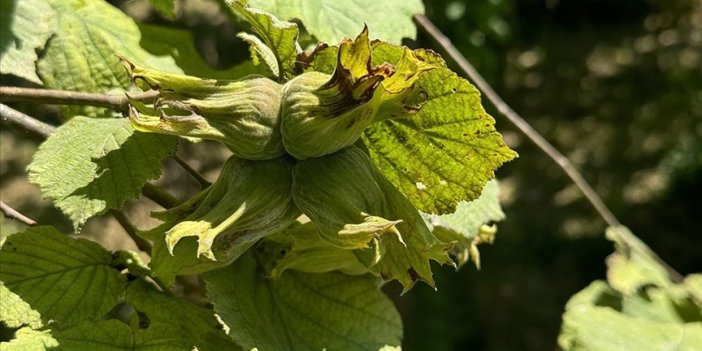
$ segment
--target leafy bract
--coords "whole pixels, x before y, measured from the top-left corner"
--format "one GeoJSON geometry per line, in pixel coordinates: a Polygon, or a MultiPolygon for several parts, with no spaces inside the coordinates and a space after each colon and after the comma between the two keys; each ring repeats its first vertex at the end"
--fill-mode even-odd
{"type": "Polygon", "coordinates": [[[496,180],[491,180],[485,186],[479,198],[472,201],[460,201],[454,213],[442,215],[424,215],[427,221],[435,235],[444,241],[455,241],[456,243],[450,252],[455,256],[456,262],[459,266],[463,265],[468,259],[472,259],[478,268],[480,268],[480,261],[479,252],[476,245],[485,242],[492,243],[496,228],[486,225],[490,222],[503,220],[505,216],[499,202],[499,187],[496,180]]]}
{"type": "Polygon", "coordinates": [[[233,327],[230,336],[247,350],[255,347],[262,351],[275,350],[378,350],[385,345],[399,346],[402,329],[400,318],[391,301],[380,292],[376,279],[368,275],[352,276],[336,273],[307,274],[289,270],[276,279],[265,278],[266,273],[253,254],[245,254],[235,264],[223,269],[210,272],[204,275],[209,297],[223,321],[233,327]]]}
{"type": "Polygon", "coordinates": [[[0,73],[15,75],[41,85],[41,81],[36,73],[37,50],[43,48],[50,36],[54,33],[55,17],[52,9],[45,0],[25,0],[21,1],[11,0],[0,0],[0,41],[0,73]]]}
{"type": "Polygon", "coordinates": [[[254,243],[265,236],[285,228],[297,218],[300,214],[291,197],[290,190],[292,183],[289,160],[282,158],[260,161],[245,160],[232,156],[225,164],[216,182],[206,190],[201,203],[196,206],[183,205],[193,209],[183,220],[169,228],[164,228],[155,239],[156,243],[151,264],[155,273],[168,282],[172,281],[176,274],[197,274],[229,264],[235,260],[254,243]],[[197,244],[188,238],[197,237],[197,244]]]}
{"type": "Polygon", "coordinates": [[[625,227],[612,227],[607,229],[607,237],[615,242],[616,252],[609,257],[607,281],[595,281],[590,286],[573,296],[566,306],[561,333],[558,340],[560,346],[567,351],[596,350],[600,351],[617,350],[674,350],[678,351],[697,350],[702,343],[702,302],[697,295],[699,275],[688,276],[682,283],[673,282],[665,269],[657,260],[654,253],[625,227]]]}
{"type": "Polygon", "coordinates": [[[345,37],[353,37],[362,29],[364,21],[376,38],[399,44],[403,38],[415,39],[416,29],[412,21],[412,15],[424,13],[424,6],[420,0],[385,0],[381,1],[373,0],[332,1],[320,0],[293,1],[285,0],[250,0],[250,6],[269,12],[284,20],[298,19],[302,21],[307,31],[319,40],[328,43],[336,43],[345,37]]]}
{"type": "Polygon", "coordinates": [[[296,222],[284,230],[269,236],[264,240],[268,243],[264,246],[279,254],[270,273],[273,278],[279,277],[285,271],[289,269],[310,273],[322,273],[336,270],[348,274],[362,274],[367,272],[367,268],[360,263],[351,250],[342,249],[320,238],[317,226],[313,221],[302,223],[296,222]]]}
{"type": "MultiPolygon", "coordinates": [[[[57,34],[50,40],[44,56],[38,61],[38,72],[46,87],[58,89],[91,92],[105,92],[116,89],[121,90],[130,86],[130,81],[116,54],[127,56],[139,64],[156,67],[166,71],[181,72],[170,57],[155,57],[139,46],[141,35],[137,26],[131,18],[105,1],[59,0],[47,0],[56,14],[57,34]]],[[[111,116],[115,113],[102,108],[73,106],[62,109],[64,116],[86,115],[92,117],[111,116]]]]}
{"type": "Polygon", "coordinates": [[[175,151],[176,142],[173,137],[135,132],[126,118],[94,119],[83,117],[76,117],[64,124],[41,145],[28,169],[30,181],[40,187],[44,196],[54,199],[56,204],[73,222],[75,227],[79,228],[91,217],[102,213],[109,209],[120,208],[126,200],[138,196],[141,188],[147,180],[156,178],[160,173],[160,160],[175,151]]]}
{"type": "Polygon", "coordinates": [[[112,258],[111,254],[95,243],[82,239],[73,239],[59,232],[54,227],[32,227],[8,238],[2,247],[0,258],[0,280],[13,292],[22,298],[46,320],[52,319],[58,326],[67,326],[82,320],[94,320],[99,319],[116,304],[124,289],[125,277],[111,266],[112,258]]]}
{"type": "Polygon", "coordinates": [[[447,253],[453,243],[442,242],[433,235],[416,208],[383,177],[372,164],[368,155],[358,147],[352,146],[323,157],[313,158],[297,164],[293,171],[293,183],[292,196],[300,210],[315,223],[323,239],[340,248],[353,249],[356,256],[372,273],[386,280],[398,280],[403,286],[403,292],[408,291],[416,281],[423,281],[434,287],[430,264],[432,260],[442,264],[453,264],[447,253]]]}
{"type": "Polygon", "coordinates": [[[246,0],[225,0],[225,2],[233,13],[242,18],[250,24],[253,31],[260,37],[260,41],[254,39],[248,35],[244,35],[242,38],[252,45],[252,49],[260,59],[262,59],[271,70],[273,74],[281,80],[289,79],[294,75],[295,63],[298,54],[301,50],[297,41],[299,32],[296,24],[289,22],[281,21],[271,14],[255,9],[248,7],[246,0]]]}
{"type": "Polygon", "coordinates": [[[194,37],[190,31],[181,29],[150,24],[140,23],[139,28],[142,34],[141,46],[151,53],[158,56],[167,55],[172,56],[176,63],[183,71],[187,75],[197,76],[201,78],[222,79],[227,79],[231,80],[238,79],[251,74],[264,74],[265,70],[262,67],[255,65],[250,61],[246,61],[242,63],[223,70],[214,69],[205,62],[195,46],[194,37]]]}

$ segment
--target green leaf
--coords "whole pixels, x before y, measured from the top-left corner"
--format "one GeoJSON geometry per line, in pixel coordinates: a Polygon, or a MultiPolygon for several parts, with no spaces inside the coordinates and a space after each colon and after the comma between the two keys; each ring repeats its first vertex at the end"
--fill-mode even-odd
{"type": "Polygon", "coordinates": [[[288,271],[276,279],[265,278],[266,274],[252,253],[243,256],[234,264],[224,269],[210,272],[204,275],[208,293],[217,313],[228,325],[233,326],[231,337],[246,349],[257,347],[260,351],[277,350],[377,350],[385,345],[398,346],[401,340],[402,327],[399,315],[389,299],[380,292],[376,279],[370,276],[351,276],[340,273],[311,274],[288,271]]]}
{"type": "Polygon", "coordinates": [[[2,281],[0,281],[0,319],[8,328],[19,328],[25,325],[34,329],[38,329],[42,327],[43,323],[41,319],[41,315],[36,311],[32,309],[30,305],[23,300],[17,295],[8,289],[2,281]]]}
{"type": "Polygon", "coordinates": [[[39,313],[31,308],[28,303],[23,300],[17,295],[11,291],[0,280],[0,321],[8,328],[17,329],[14,333],[14,338],[4,342],[0,342],[0,349],[4,351],[43,351],[49,348],[57,345],[56,340],[51,336],[50,331],[43,331],[37,330],[43,327],[43,322],[39,313]]]}
{"type": "Polygon", "coordinates": [[[0,0],[0,58],[0,73],[7,74],[12,74],[38,84],[42,83],[37,75],[35,64],[38,58],[35,50],[42,49],[49,38],[54,32],[55,14],[45,0],[25,0],[21,1],[11,0],[0,0]]]}
{"type": "Polygon", "coordinates": [[[457,265],[462,266],[470,257],[476,265],[480,269],[480,262],[479,253],[476,245],[483,242],[492,243],[495,232],[494,227],[485,225],[490,222],[503,220],[505,216],[499,202],[499,188],[497,180],[491,180],[486,184],[479,198],[472,201],[462,201],[457,205],[456,212],[443,215],[424,215],[433,232],[441,240],[447,242],[456,241],[451,251],[456,258],[457,265]]]}
{"type": "Polygon", "coordinates": [[[160,56],[167,55],[172,56],[178,66],[182,69],[185,74],[195,76],[202,78],[223,79],[235,80],[251,74],[259,74],[263,75],[265,71],[263,67],[254,65],[251,61],[247,61],[224,70],[214,69],[207,64],[195,47],[193,35],[190,31],[181,29],[148,24],[140,23],[139,28],[142,34],[141,46],[152,54],[160,56]]]}
{"type": "Polygon", "coordinates": [[[321,41],[329,43],[336,43],[345,37],[353,38],[363,27],[363,22],[368,26],[373,37],[399,44],[404,37],[414,39],[416,35],[416,29],[412,21],[412,15],[424,13],[424,7],[422,1],[418,0],[361,0],[339,1],[312,0],[300,1],[278,0],[250,0],[250,6],[269,12],[285,20],[297,19],[301,20],[307,31],[321,41]]]}
{"type": "Polygon", "coordinates": [[[59,344],[55,338],[53,338],[50,331],[42,331],[34,330],[28,327],[23,327],[16,331],[13,339],[7,342],[0,342],[0,349],[4,351],[39,351],[56,350],[53,348],[59,345],[59,344]]]}
{"type": "Polygon", "coordinates": [[[678,351],[697,350],[702,343],[702,302],[697,295],[697,275],[691,275],[681,283],[675,283],[669,278],[666,270],[658,261],[654,253],[624,226],[607,228],[607,237],[615,243],[616,252],[608,258],[608,281],[595,281],[591,285],[572,297],[566,306],[561,333],[558,339],[559,345],[566,351],[595,350],[599,351],[618,350],[674,350],[678,351]]]}
{"type": "Polygon", "coordinates": [[[226,337],[222,330],[222,326],[216,318],[213,311],[176,298],[172,295],[157,291],[153,286],[142,279],[129,283],[125,297],[126,302],[140,312],[145,313],[152,324],[162,324],[168,327],[169,334],[177,334],[184,338],[189,346],[194,346],[208,334],[213,334],[209,339],[217,336],[221,339],[229,341],[230,346],[235,346],[232,340],[226,337]]]}
{"type": "Polygon", "coordinates": [[[253,64],[260,67],[262,62],[264,66],[271,75],[275,77],[280,77],[280,70],[277,57],[273,50],[266,45],[256,36],[246,33],[240,33],[236,36],[250,45],[250,53],[253,64]]]}
{"type": "MultiPolygon", "coordinates": [[[[296,24],[289,22],[281,21],[271,14],[255,9],[248,7],[245,0],[224,0],[228,7],[234,14],[241,17],[251,25],[253,31],[261,38],[262,44],[270,49],[277,62],[276,68],[271,67],[275,75],[281,80],[289,79],[294,76],[295,64],[298,53],[301,52],[297,40],[299,32],[296,24]]],[[[259,55],[261,55],[262,49],[258,42],[254,48],[259,55]]],[[[262,57],[267,64],[271,64],[269,55],[266,54],[262,57]]]]}
{"type": "Polygon", "coordinates": [[[150,324],[147,329],[140,329],[132,328],[119,320],[105,320],[93,322],[82,322],[70,328],[54,332],[54,336],[59,342],[59,346],[51,351],[73,351],[78,350],[109,351],[192,351],[187,335],[181,335],[169,329],[170,325],[158,324],[150,324]]]}
{"type": "Polygon", "coordinates": [[[161,13],[168,19],[171,20],[175,19],[176,14],[175,7],[175,0],[149,0],[149,3],[161,13]]]}
{"type": "Polygon", "coordinates": [[[702,322],[698,321],[687,323],[662,322],[618,311],[618,307],[630,299],[620,295],[601,281],[596,281],[584,290],[573,296],[566,306],[561,333],[558,339],[559,344],[565,351],[614,351],[663,350],[690,351],[697,350],[702,343],[702,322]]]}
{"type": "MultiPolygon", "coordinates": [[[[441,214],[454,212],[460,200],[471,200],[478,197],[486,182],[494,177],[494,171],[502,164],[516,157],[516,153],[508,148],[494,126],[495,120],[487,114],[480,103],[480,95],[477,89],[445,67],[443,62],[434,54],[420,50],[417,55],[434,64],[436,68],[422,75],[418,80],[415,99],[425,101],[420,110],[408,118],[387,120],[373,124],[365,132],[363,138],[373,161],[388,180],[394,185],[422,212],[441,214]]],[[[396,64],[402,55],[402,48],[377,41],[373,48],[373,66],[385,62],[396,64]]]]}
{"type": "Polygon", "coordinates": [[[160,160],[175,151],[176,142],[173,137],[135,132],[128,120],[123,118],[103,119],[94,119],[83,117],[76,117],[64,124],[41,145],[28,169],[30,181],[40,187],[44,196],[54,199],[56,204],[73,222],[75,227],[79,228],[91,217],[102,213],[109,209],[120,208],[127,199],[136,197],[147,180],[157,178],[160,173],[160,160]]]}
{"type": "MultiPolygon", "coordinates": [[[[155,57],[140,47],[141,33],[132,19],[118,9],[104,1],[92,0],[47,0],[55,12],[58,25],[57,34],[50,40],[44,56],[38,61],[38,72],[47,88],[92,92],[106,92],[112,90],[122,90],[130,87],[130,81],[116,54],[122,55],[139,64],[179,73],[181,72],[171,57],[155,57]]],[[[79,114],[94,117],[114,116],[116,114],[103,108],[74,106],[62,108],[64,116],[71,117],[79,114]]]]}
{"type": "Polygon", "coordinates": [[[616,252],[608,258],[607,262],[608,266],[607,274],[607,278],[612,287],[625,294],[631,294],[637,291],[640,287],[651,284],[663,287],[669,287],[672,283],[665,268],[654,259],[655,255],[648,247],[630,232],[628,228],[621,226],[607,228],[606,233],[607,238],[615,243],[616,252]]]}
{"type": "Polygon", "coordinates": [[[124,289],[125,277],[111,267],[112,255],[97,244],[83,239],[73,239],[61,233],[52,227],[45,226],[31,228],[8,238],[2,247],[0,258],[0,278],[9,289],[18,295],[47,320],[52,319],[58,326],[67,326],[82,320],[95,320],[101,318],[116,304],[124,289]]]}

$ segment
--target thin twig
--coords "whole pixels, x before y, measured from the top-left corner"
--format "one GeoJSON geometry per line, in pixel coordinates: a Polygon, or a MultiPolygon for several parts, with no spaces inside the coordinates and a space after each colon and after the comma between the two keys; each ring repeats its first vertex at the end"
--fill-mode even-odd
{"type": "MultiPolygon", "coordinates": [[[[571,163],[569,159],[561,153],[532,127],[502,99],[472,65],[457,49],[447,37],[424,15],[414,15],[415,22],[434,40],[440,45],[493,104],[501,114],[505,117],[555,162],[566,173],[609,226],[614,227],[621,226],[619,221],[604,203],[599,196],[579,172],[571,163]]],[[[651,257],[665,268],[674,282],[682,282],[682,275],[670,266],[652,251],[648,250],[651,257]]],[[[635,246],[646,245],[637,237],[625,236],[623,240],[628,240],[630,245],[635,246]]]]}
{"type": "Polygon", "coordinates": [[[176,153],[172,158],[194,179],[199,183],[201,189],[207,188],[211,183],[203,177],[200,173],[187,163],[188,162],[176,153]]]}
{"type": "Polygon", "coordinates": [[[0,104],[0,117],[3,122],[7,122],[20,127],[42,137],[47,137],[55,131],[56,127],[50,125],[40,121],[14,109],[4,104],[0,104]]]}
{"type": "Polygon", "coordinates": [[[178,199],[164,190],[150,183],[146,183],[142,189],[142,194],[164,208],[167,209],[178,206],[180,202],[178,199]]]}
{"type": "Polygon", "coordinates": [[[19,221],[29,226],[33,226],[37,224],[37,222],[21,213],[13,208],[2,201],[0,201],[0,210],[6,218],[10,219],[14,219],[19,221]]]}
{"type": "Polygon", "coordinates": [[[140,250],[150,255],[152,250],[152,245],[145,239],[139,236],[135,227],[132,223],[128,218],[124,212],[114,209],[110,209],[109,211],[115,218],[125,230],[125,231],[133,241],[140,250]]]}
{"type": "MultiPolygon", "coordinates": [[[[45,104],[68,105],[85,105],[109,108],[118,112],[128,113],[129,100],[125,94],[116,94],[94,93],[72,91],[28,88],[0,86],[0,101],[15,102],[36,102],[45,104]]],[[[133,99],[145,102],[149,102],[154,100],[159,93],[156,91],[148,91],[128,95],[133,99]]]]}
{"type": "Polygon", "coordinates": [[[569,159],[561,153],[532,127],[501,98],[480,74],[441,31],[425,16],[420,14],[414,16],[415,22],[433,39],[439,44],[492,103],[500,113],[522,132],[531,141],[545,153],[567,174],[609,226],[616,226],[621,225],[619,221],[604,203],[600,197],[588,183],[581,174],[572,164],[569,159]]]}

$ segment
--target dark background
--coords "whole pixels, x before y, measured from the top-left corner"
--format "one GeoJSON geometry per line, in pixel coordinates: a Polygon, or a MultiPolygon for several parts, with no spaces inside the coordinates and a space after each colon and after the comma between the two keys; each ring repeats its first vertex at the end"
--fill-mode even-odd
{"type": "MultiPolygon", "coordinates": [[[[453,1],[426,1],[427,14],[491,83],[498,93],[546,138],[571,159],[623,223],[651,246],[662,258],[683,274],[702,271],[702,211],[696,206],[702,195],[702,1],[570,0],[487,0],[453,1]]],[[[603,238],[605,224],[558,167],[485,103],[509,145],[521,156],[498,171],[507,219],[500,224],[496,244],[481,246],[482,271],[468,265],[459,271],[435,267],[438,292],[420,284],[403,297],[394,283],[385,287],[404,315],[405,350],[555,350],[562,310],[569,297],[596,279],[604,279],[605,261],[613,246],[603,238]]],[[[213,67],[224,68],[248,58],[248,51],[234,36],[241,28],[226,17],[214,1],[178,1],[181,15],[173,22],[166,21],[143,1],[111,1],[141,22],[190,28],[202,57],[213,67]]],[[[59,222],[59,227],[70,232],[69,224],[26,180],[25,169],[38,142],[9,129],[0,130],[0,196],[39,222],[59,222]]],[[[180,153],[212,180],[226,154],[214,144],[182,145],[180,153]]],[[[84,231],[108,247],[124,246],[118,225],[108,218],[98,218],[90,222],[84,231]]],[[[194,191],[192,180],[183,187],[184,176],[168,161],[169,173],[159,183],[183,198],[194,191]]],[[[146,221],[150,207],[133,201],[127,205],[128,214],[137,222],[146,221]]],[[[412,47],[439,48],[420,31],[417,40],[405,42],[412,47]]],[[[55,118],[55,109],[23,109],[46,119],[55,118]]],[[[3,235],[21,229],[16,223],[1,219],[3,235]]],[[[5,85],[20,84],[9,77],[2,77],[5,85]]]]}

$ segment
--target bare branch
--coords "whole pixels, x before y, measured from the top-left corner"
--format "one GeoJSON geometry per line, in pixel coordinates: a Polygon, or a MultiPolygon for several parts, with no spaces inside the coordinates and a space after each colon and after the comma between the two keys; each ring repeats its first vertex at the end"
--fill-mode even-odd
{"type": "MultiPolygon", "coordinates": [[[[0,86],[0,101],[15,102],[35,102],[45,104],[68,105],[83,105],[109,108],[116,111],[124,114],[128,113],[129,100],[125,94],[106,94],[59,90],[12,87],[0,86]]],[[[158,91],[146,91],[148,92],[136,93],[129,95],[132,99],[145,102],[149,102],[154,100],[158,94],[158,91]]]]}
{"type": "Polygon", "coordinates": [[[18,126],[39,136],[47,137],[55,131],[56,127],[50,125],[33,118],[6,105],[0,103],[0,117],[2,121],[18,126]]]}
{"type": "Polygon", "coordinates": [[[484,95],[497,109],[506,118],[525,135],[531,141],[554,161],[570,178],[581,191],[608,225],[613,226],[621,225],[619,221],[604,203],[599,196],[570,161],[532,127],[501,98],[480,74],[441,31],[424,15],[415,15],[414,20],[430,37],[438,43],[459,66],[463,71],[476,85],[482,91],[484,95]]]}
{"type": "Polygon", "coordinates": [[[139,236],[135,227],[132,223],[128,218],[124,212],[113,209],[108,210],[115,218],[125,230],[128,235],[133,241],[140,250],[148,254],[151,254],[152,246],[147,240],[139,236]]]}
{"type": "Polygon", "coordinates": [[[203,177],[200,173],[187,163],[188,162],[176,153],[172,158],[194,179],[199,183],[201,189],[207,188],[211,183],[203,177]]]}
{"type": "Polygon", "coordinates": [[[33,226],[37,224],[37,222],[26,216],[8,205],[2,201],[0,201],[0,210],[6,218],[10,219],[14,219],[19,221],[29,226],[33,226]]]}

